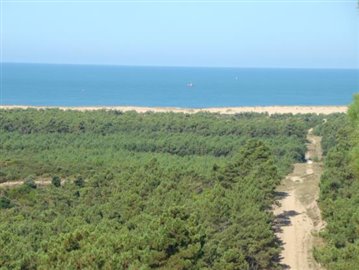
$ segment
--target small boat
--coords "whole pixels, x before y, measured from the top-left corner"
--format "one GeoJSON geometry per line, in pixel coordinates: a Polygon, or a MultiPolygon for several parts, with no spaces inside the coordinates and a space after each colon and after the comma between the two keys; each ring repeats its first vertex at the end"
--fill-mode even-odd
{"type": "Polygon", "coordinates": [[[194,83],[190,82],[189,83],[188,82],[186,86],[191,88],[192,86],[193,88],[193,84],[194,83]]]}

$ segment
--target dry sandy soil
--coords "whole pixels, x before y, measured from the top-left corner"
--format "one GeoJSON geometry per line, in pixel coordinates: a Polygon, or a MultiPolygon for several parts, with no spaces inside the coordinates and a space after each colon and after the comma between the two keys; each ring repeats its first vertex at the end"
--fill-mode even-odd
{"type": "Polygon", "coordinates": [[[318,270],[323,268],[315,262],[312,253],[313,247],[319,240],[316,236],[324,226],[317,203],[319,192],[319,183],[322,170],[322,161],[321,138],[317,136],[312,135],[312,131],[310,130],[307,138],[309,142],[307,146],[306,163],[299,163],[294,165],[294,170],[282,182],[277,191],[280,205],[274,207],[274,213],[276,217],[276,223],[277,235],[283,243],[283,248],[281,262],[287,269],[296,270],[318,270]]]}
{"type": "Polygon", "coordinates": [[[56,108],[63,110],[93,111],[94,110],[106,110],[129,111],[135,111],[140,113],[151,112],[167,112],[188,113],[207,112],[225,114],[233,114],[247,112],[252,112],[274,114],[282,114],[286,113],[301,114],[311,113],[320,114],[343,113],[347,112],[347,106],[269,106],[247,107],[229,107],[207,108],[198,109],[190,108],[161,107],[143,107],[125,106],[121,106],[77,107],[62,107],[40,106],[23,106],[1,105],[0,109],[19,109],[33,108],[37,109],[56,108]]]}

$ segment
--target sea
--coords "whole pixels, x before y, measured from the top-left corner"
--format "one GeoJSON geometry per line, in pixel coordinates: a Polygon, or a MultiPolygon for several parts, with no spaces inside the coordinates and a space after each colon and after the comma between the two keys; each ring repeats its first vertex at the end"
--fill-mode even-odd
{"type": "Polygon", "coordinates": [[[143,67],[121,66],[36,64],[2,63],[2,71],[0,105],[66,106],[140,106],[197,108],[214,107],[290,105],[345,105],[351,102],[353,94],[359,91],[359,69],[314,69],[234,68],[170,67],[143,67]]]}

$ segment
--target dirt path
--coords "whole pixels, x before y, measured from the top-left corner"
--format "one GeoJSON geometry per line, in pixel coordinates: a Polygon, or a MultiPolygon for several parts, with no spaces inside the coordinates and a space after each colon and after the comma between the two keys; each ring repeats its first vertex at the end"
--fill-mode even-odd
{"type": "Polygon", "coordinates": [[[309,143],[307,144],[306,163],[298,163],[294,165],[294,170],[282,182],[278,189],[278,197],[280,206],[275,207],[274,212],[277,222],[277,236],[283,243],[283,250],[281,254],[282,258],[281,263],[286,266],[286,269],[297,270],[317,270],[322,269],[315,261],[312,255],[312,249],[317,240],[316,234],[323,226],[317,202],[319,191],[319,183],[322,170],[322,160],[321,138],[317,136],[312,135],[312,130],[309,130],[307,137],[309,143]]]}

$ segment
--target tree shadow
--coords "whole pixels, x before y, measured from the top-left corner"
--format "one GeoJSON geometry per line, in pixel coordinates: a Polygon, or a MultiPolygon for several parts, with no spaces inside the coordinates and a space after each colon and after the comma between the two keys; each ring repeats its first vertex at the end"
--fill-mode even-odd
{"type": "Polygon", "coordinates": [[[280,265],[282,268],[280,269],[284,270],[287,270],[291,269],[289,265],[284,264],[280,264],[280,265]]]}
{"type": "Polygon", "coordinates": [[[282,227],[286,226],[290,226],[292,224],[290,219],[291,217],[299,215],[300,213],[294,210],[289,210],[291,211],[285,211],[275,216],[273,229],[274,229],[275,232],[282,232],[282,227]]]}
{"type": "MultiPolygon", "coordinates": [[[[283,257],[279,255],[280,256],[276,256],[274,259],[274,261],[276,261],[280,267],[281,270],[287,270],[291,269],[289,265],[282,263],[281,262],[283,259],[283,257]]],[[[282,241],[278,240],[278,244],[279,242],[282,246],[282,241]]]]}
{"type": "MultiPolygon", "coordinates": [[[[279,233],[277,232],[281,233],[283,231],[283,227],[286,226],[290,226],[292,223],[290,218],[298,215],[302,213],[300,213],[294,210],[289,210],[291,211],[284,211],[281,213],[275,216],[273,228],[274,232],[279,233]]],[[[287,270],[291,269],[290,266],[285,264],[281,263],[283,258],[282,256],[278,256],[276,260],[279,264],[282,270],[287,270]]],[[[277,237],[277,242],[283,249],[284,243],[282,240],[277,237]]]]}
{"type": "Polygon", "coordinates": [[[288,197],[289,194],[286,192],[275,191],[274,194],[275,199],[277,200],[281,200],[287,197],[288,197]]]}
{"type": "MultiPolygon", "coordinates": [[[[273,223],[273,230],[275,233],[279,233],[283,232],[283,227],[292,225],[291,218],[298,215],[302,213],[300,213],[294,210],[290,210],[288,211],[284,211],[281,213],[277,215],[275,215],[273,223]]],[[[280,201],[289,196],[289,193],[285,192],[276,191],[274,194],[277,204],[280,205],[280,201]]],[[[274,259],[279,265],[283,270],[287,270],[291,269],[290,266],[282,263],[283,258],[280,254],[278,257],[274,259]]],[[[276,238],[276,241],[283,249],[284,243],[282,240],[277,237],[276,238]]]]}

